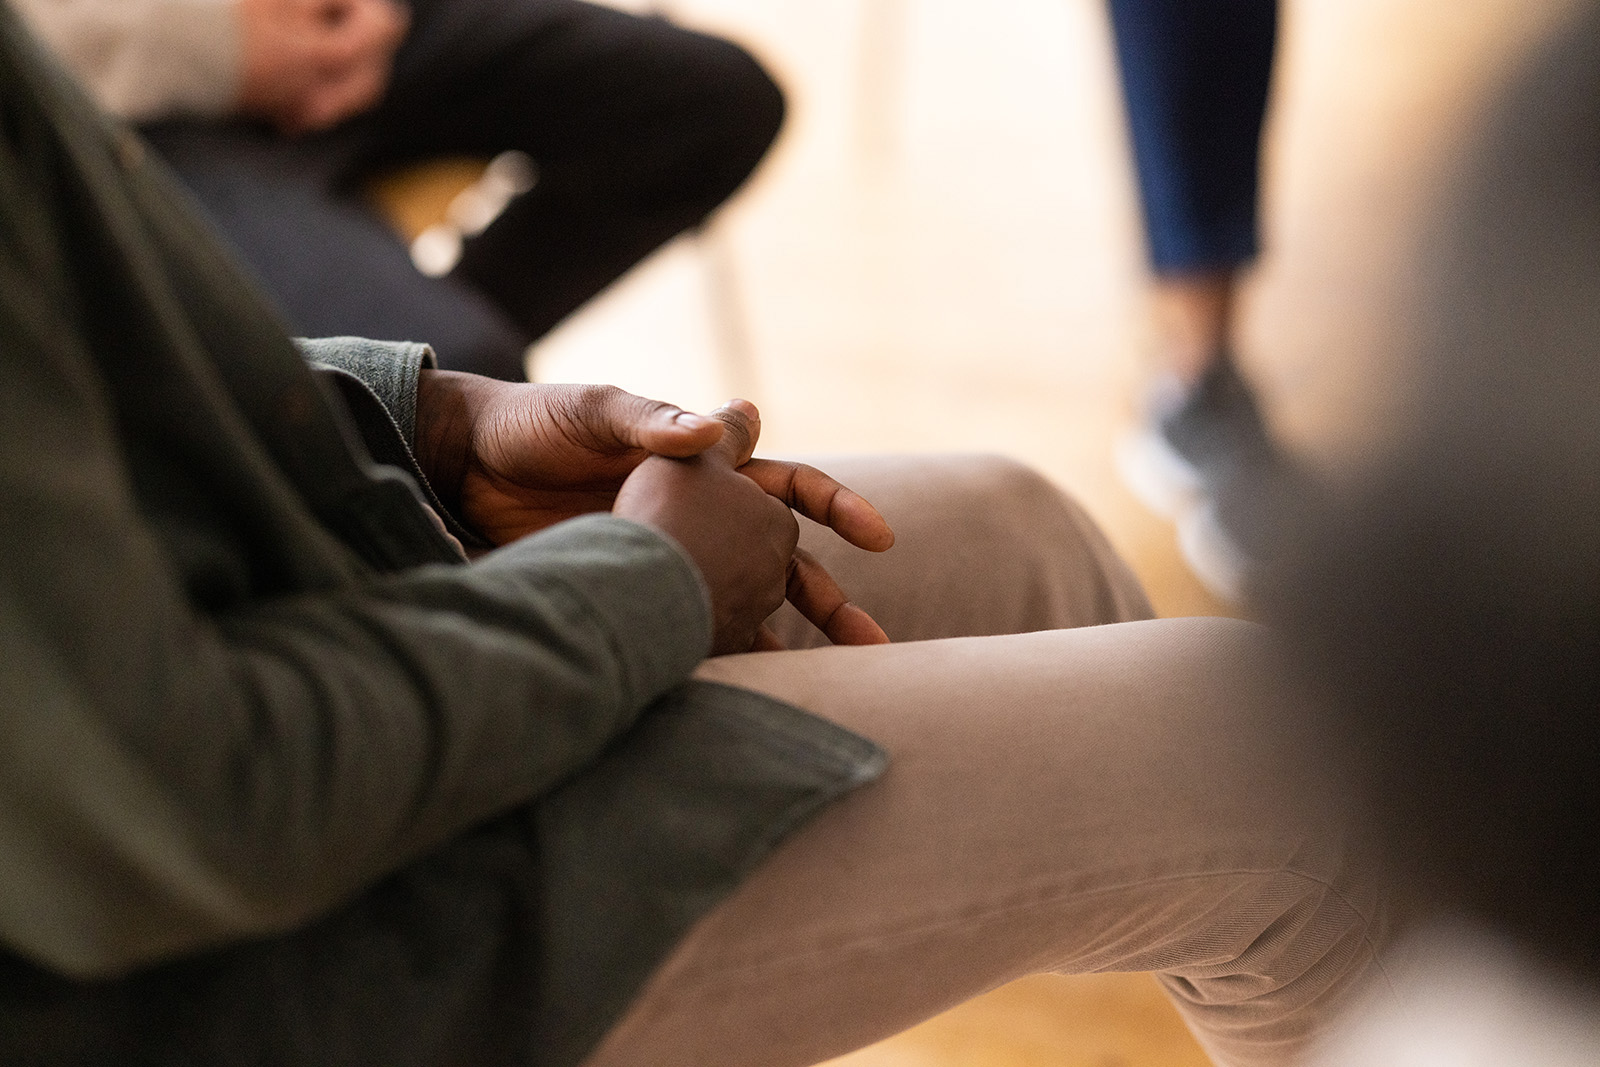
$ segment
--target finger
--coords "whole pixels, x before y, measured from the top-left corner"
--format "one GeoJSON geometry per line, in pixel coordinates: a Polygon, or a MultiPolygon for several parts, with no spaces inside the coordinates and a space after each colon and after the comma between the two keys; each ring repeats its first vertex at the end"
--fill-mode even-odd
{"type": "Polygon", "coordinates": [[[771,629],[767,625],[763,624],[758,631],[750,649],[751,652],[784,651],[786,647],[771,629]]]}
{"type": "Polygon", "coordinates": [[[388,50],[362,48],[352,52],[342,42],[321,46],[316,77],[304,89],[281,123],[287,133],[308,133],[328,128],[368,110],[377,104],[387,91],[391,73],[391,57],[388,50]]]}
{"type": "Polygon", "coordinates": [[[870,551],[881,552],[893,547],[895,536],[887,522],[870,502],[820,470],[803,463],[760,459],[747,462],[739,469],[763,489],[809,519],[829,527],[851,544],[870,551]]]}
{"type": "Polygon", "coordinates": [[[637,444],[651,453],[677,458],[685,458],[703,453],[718,443],[725,434],[725,425],[722,420],[682,410],[672,405],[660,404],[639,431],[637,444]]]}
{"type": "Polygon", "coordinates": [[[386,64],[355,69],[338,79],[325,82],[308,94],[293,124],[294,132],[307,133],[325,129],[365,111],[378,103],[387,87],[389,73],[386,64]]]}
{"type": "Polygon", "coordinates": [[[746,400],[734,399],[714,411],[712,415],[724,424],[724,433],[717,445],[706,453],[728,461],[732,469],[738,469],[749,462],[759,439],[760,429],[760,416],[756,406],[746,400]]]}
{"type": "Polygon", "coordinates": [[[388,0],[346,0],[323,17],[320,32],[316,36],[317,60],[324,77],[336,78],[344,76],[356,69],[380,66],[386,70],[408,27],[408,16],[388,0]]]}
{"type": "Polygon", "coordinates": [[[723,420],[685,411],[677,406],[639,396],[614,387],[600,386],[581,389],[572,394],[566,416],[575,428],[581,426],[592,439],[586,443],[601,452],[620,452],[636,449],[674,458],[684,458],[700,454],[718,443],[726,430],[723,420]]]}
{"type": "Polygon", "coordinates": [[[790,569],[787,592],[788,600],[835,645],[866,645],[890,643],[890,639],[878,624],[862,609],[850,602],[835,580],[809,552],[796,549],[790,569]]]}

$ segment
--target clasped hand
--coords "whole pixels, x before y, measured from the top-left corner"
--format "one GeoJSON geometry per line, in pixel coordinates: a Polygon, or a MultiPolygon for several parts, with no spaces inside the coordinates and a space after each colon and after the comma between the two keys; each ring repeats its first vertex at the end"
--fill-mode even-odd
{"type": "Polygon", "coordinates": [[[894,535],[872,504],[825,474],[805,464],[752,458],[761,427],[755,406],[735,400],[708,418],[610,387],[512,384],[465,374],[425,371],[418,390],[417,457],[444,503],[493,544],[502,545],[576,515],[604,510],[651,526],[667,534],[694,560],[710,590],[715,620],[715,654],[780,647],[762,623],[786,598],[838,645],[884,643],[889,639],[866,613],[851,603],[824,567],[797,546],[799,529],[794,512],[828,526],[853,545],[875,552],[891,547],[894,535]]]}
{"type": "Polygon", "coordinates": [[[409,11],[394,0],[236,0],[241,34],[240,80],[236,104],[239,113],[268,121],[287,134],[302,134],[327,128],[376,106],[388,88],[394,56],[409,27],[409,11]]]}

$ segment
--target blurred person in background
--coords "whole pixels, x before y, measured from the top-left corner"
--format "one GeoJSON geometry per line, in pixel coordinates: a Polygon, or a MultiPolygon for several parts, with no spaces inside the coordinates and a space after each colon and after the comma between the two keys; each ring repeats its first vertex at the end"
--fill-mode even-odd
{"type": "Polygon", "coordinates": [[[1356,818],[1378,829],[1418,928],[1392,960],[1402,997],[1358,1014],[1317,1062],[1328,1067],[1503,1067],[1587,1067],[1600,1062],[1600,361],[1600,9],[1572,3],[1550,37],[1523,62],[1440,184],[1440,202],[1418,259],[1413,352],[1407,425],[1381,455],[1343,472],[1324,500],[1308,510],[1271,602],[1304,680],[1330,774],[1358,785],[1356,818]]]}
{"type": "Polygon", "coordinates": [[[754,58],[732,43],[579,0],[15,0],[18,7],[111,112],[138,123],[247,261],[296,334],[428,339],[445,367],[522,380],[526,347],[657,247],[703,220],[742,184],[775,138],[785,112],[781,92],[754,58]],[[443,156],[488,158],[515,149],[534,161],[534,183],[480,234],[466,238],[458,261],[445,277],[426,277],[415,268],[404,243],[363,198],[369,178],[409,163],[443,156]]]}
{"type": "Polygon", "coordinates": [[[1181,545],[1192,567],[1214,590],[1235,599],[1265,546],[1264,537],[1249,523],[1248,496],[1262,477],[1282,462],[1261,417],[1254,391],[1240,372],[1234,352],[1235,311],[1244,274],[1260,251],[1259,202],[1260,144],[1272,73],[1278,19],[1277,0],[1111,0],[1109,7],[1153,277],[1160,372],[1144,403],[1144,425],[1120,450],[1121,467],[1132,488],[1158,512],[1179,517],[1181,545]]]}

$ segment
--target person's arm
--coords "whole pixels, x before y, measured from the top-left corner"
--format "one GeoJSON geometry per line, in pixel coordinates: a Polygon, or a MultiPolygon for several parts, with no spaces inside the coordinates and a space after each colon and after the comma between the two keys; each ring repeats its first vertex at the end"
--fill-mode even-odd
{"type": "MultiPolygon", "coordinates": [[[[470,567],[435,566],[208,610],[192,597],[159,519],[134,491],[130,458],[99,378],[70,321],[71,291],[50,266],[61,250],[19,210],[0,221],[0,551],[0,941],[62,973],[102,976],[194,949],[298,926],[474,823],[541,793],[588,763],[658,695],[684,679],[712,645],[704,582],[679,547],[641,524],[606,515],[587,517],[509,546],[470,567]]],[[[14,187],[0,154],[0,191],[14,187]]]]}
{"type": "Polygon", "coordinates": [[[104,389],[63,312],[67,294],[51,281],[47,239],[0,232],[0,497],[0,698],[6,741],[0,748],[0,940],[60,972],[104,977],[179,953],[299,926],[474,823],[542,793],[591,761],[656,696],[684,679],[710,649],[748,648],[761,619],[789,592],[804,587],[814,617],[843,640],[875,628],[821,577],[791,567],[795,519],[771,491],[745,474],[755,426],[741,408],[723,412],[714,456],[638,461],[614,499],[616,515],[589,515],[519,540],[469,567],[435,566],[207,611],[192,599],[166,541],[140,505],[104,389]]]}
{"type": "MultiPolygon", "coordinates": [[[[354,407],[357,425],[374,455],[419,475],[453,527],[474,546],[507,544],[568,518],[611,510],[625,479],[650,455],[688,459],[716,446],[730,420],[759,436],[760,417],[753,406],[739,401],[741,416],[706,417],[611,386],[511,383],[458,372],[438,371],[432,351],[424,344],[338,337],[297,341],[303,357],[315,367],[342,372],[365,385],[363,409],[372,408],[376,417],[365,420],[354,407]]],[[[888,550],[895,535],[870,502],[809,464],[743,457],[739,471],[797,512],[831,529],[850,544],[874,553],[888,550]]],[[[803,554],[795,565],[798,600],[823,604],[837,591],[819,565],[803,554]]],[[[841,644],[887,640],[874,624],[833,629],[832,637],[841,644]]],[[[802,609],[807,618],[823,622],[813,609],[802,609]]]]}
{"type": "Polygon", "coordinates": [[[232,112],[238,95],[242,52],[242,29],[235,0],[11,0],[33,28],[90,89],[104,109],[135,122],[174,115],[219,116],[232,112]]]}
{"type": "Polygon", "coordinates": [[[382,341],[355,337],[296,338],[302,357],[313,366],[339,370],[358,378],[385,408],[408,449],[416,450],[417,398],[422,371],[437,369],[437,358],[430,346],[417,342],[382,341]]]}
{"type": "Polygon", "coordinates": [[[219,117],[238,115],[264,120],[291,134],[323,129],[373,107],[386,92],[394,55],[409,26],[407,11],[393,0],[15,0],[24,16],[110,112],[136,122],[180,116],[219,117]]]}

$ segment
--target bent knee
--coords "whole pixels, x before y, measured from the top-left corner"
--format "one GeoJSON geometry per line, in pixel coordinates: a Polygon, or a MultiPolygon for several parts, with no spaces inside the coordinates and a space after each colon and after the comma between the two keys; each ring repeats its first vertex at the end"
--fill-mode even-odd
{"type": "Polygon", "coordinates": [[[746,147],[752,166],[764,155],[781,130],[787,115],[787,102],[782,89],[765,66],[743,47],[732,42],[721,39],[718,65],[723,113],[722,118],[734,139],[746,147]]]}
{"type": "MultiPolygon", "coordinates": [[[[1148,600],[1134,573],[1112,546],[1101,527],[1075,498],[1035,469],[1014,460],[995,455],[962,456],[953,466],[955,483],[949,488],[974,523],[984,529],[996,552],[1008,552],[1032,563],[1041,575],[1056,575],[1060,588],[1057,598],[1070,605],[1070,625],[1145,619],[1154,615],[1148,600]]],[[[1041,586],[1035,592],[1044,596],[1049,587],[1041,586]]]]}
{"type": "Polygon", "coordinates": [[[995,454],[929,454],[904,456],[817,457],[810,460],[873,502],[906,543],[927,542],[941,553],[963,551],[1001,557],[1035,549],[1026,542],[1037,541],[1053,550],[1060,532],[1075,540],[1096,527],[1083,510],[1064,492],[1036,470],[1016,460],[995,454]]]}
{"type": "Polygon", "coordinates": [[[1052,511],[1067,510],[1079,515],[1082,511],[1067,494],[1036,469],[1017,460],[996,454],[975,454],[958,458],[956,471],[965,492],[979,499],[1012,507],[1052,511]]]}
{"type": "Polygon", "coordinates": [[[953,506],[969,507],[982,514],[995,514],[999,511],[1020,516],[1029,511],[1057,512],[1064,509],[1077,513],[1082,513],[1066,494],[1036,469],[1012,458],[997,454],[968,453],[911,457],[903,460],[911,469],[902,472],[903,480],[915,486],[919,496],[930,496],[953,506]]]}
{"type": "Polygon", "coordinates": [[[1379,948],[1382,937],[1381,917],[1372,903],[1353,900],[1348,891],[1328,881],[1285,869],[1266,877],[1256,891],[1243,893],[1235,920],[1210,924],[1217,943],[1192,964],[1161,972],[1157,977],[1201,1039],[1224,1062],[1253,1062],[1257,1052],[1272,1062],[1303,1049],[1334,1022],[1345,1005],[1380,977],[1379,948]]]}
{"type": "Polygon", "coordinates": [[[878,586],[899,591],[893,601],[914,600],[920,612],[889,632],[899,640],[1025,632],[1146,618],[1151,612],[1135,577],[1084,511],[1046,477],[1022,463],[996,454],[917,455],[817,459],[819,465],[874,503],[896,533],[896,546],[882,561],[863,561],[838,551],[829,539],[801,534],[806,543],[838,576],[859,577],[863,605],[878,586]]]}
{"type": "Polygon", "coordinates": [[[722,38],[682,31],[672,75],[677,81],[677,129],[672,139],[686,158],[678,162],[698,167],[700,180],[718,187],[725,195],[746,178],[766,154],[781,130],[787,114],[786,96],[767,68],[742,46],[722,38]]]}

